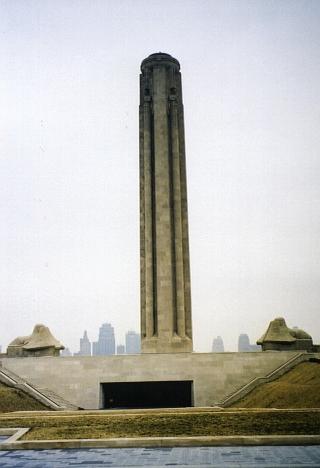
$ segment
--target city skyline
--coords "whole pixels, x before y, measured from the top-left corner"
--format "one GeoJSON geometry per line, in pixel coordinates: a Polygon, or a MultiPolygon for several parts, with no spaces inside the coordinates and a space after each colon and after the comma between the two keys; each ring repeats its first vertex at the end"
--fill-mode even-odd
{"type": "Polygon", "coordinates": [[[122,344],[128,329],[139,330],[139,161],[138,141],[139,69],[142,60],[154,51],[168,52],[179,60],[183,76],[189,215],[192,316],[194,351],[210,351],[213,336],[223,335],[226,350],[237,350],[237,338],[244,328],[254,343],[275,317],[284,316],[289,326],[297,326],[312,334],[315,343],[320,342],[319,237],[320,200],[319,177],[320,39],[320,3],[316,1],[185,1],[182,9],[179,1],[86,1],[1,1],[0,13],[4,25],[0,52],[3,98],[0,114],[1,141],[4,157],[0,159],[1,215],[0,245],[1,263],[0,273],[2,330],[0,340],[3,350],[14,337],[23,335],[37,323],[44,323],[63,344],[75,350],[84,329],[92,338],[100,324],[108,320],[118,332],[122,344]]]}
{"type": "MultiPolygon", "coordinates": [[[[75,356],[92,356],[97,355],[120,354],[136,354],[141,352],[141,341],[140,334],[133,330],[128,330],[125,335],[125,341],[121,342],[117,337],[114,328],[111,323],[104,322],[99,328],[98,334],[96,332],[97,340],[88,336],[87,330],[84,330],[82,338],[80,336],[79,350],[72,353],[75,356]]],[[[66,346],[66,350],[70,351],[70,347],[66,346]]],[[[62,353],[62,355],[68,355],[68,353],[62,353]]]]}
{"type": "MultiPolygon", "coordinates": [[[[133,330],[126,331],[124,343],[118,340],[116,332],[114,333],[115,341],[115,354],[132,354],[140,353],[141,349],[137,350],[137,338],[139,341],[139,346],[141,346],[139,333],[133,330]],[[131,346],[136,350],[131,352],[131,346]],[[131,345],[130,340],[133,344],[131,345]]],[[[239,334],[237,341],[237,352],[261,351],[261,347],[254,342],[251,342],[247,333],[244,332],[239,334]]],[[[80,338],[80,349],[71,353],[71,355],[92,355],[92,344],[94,340],[89,338],[86,330],[84,330],[84,334],[82,338],[80,338]],[[83,340],[87,340],[83,348],[82,347],[83,340]],[[90,353],[88,350],[88,341],[90,344],[90,353]],[[81,352],[81,348],[86,351],[81,352]]],[[[229,350],[224,348],[224,343],[223,336],[217,335],[212,338],[211,349],[205,350],[208,352],[229,352],[229,350]]],[[[69,347],[66,344],[66,350],[71,351],[69,347]]],[[[96,333],[97,339],[99,338],[99,333],[96,333]]],[[[63,351],[60,355],[64,355],[63,351]]],[[[0,346],[0,353],[1,351],[1,344],[0,346]]]]}

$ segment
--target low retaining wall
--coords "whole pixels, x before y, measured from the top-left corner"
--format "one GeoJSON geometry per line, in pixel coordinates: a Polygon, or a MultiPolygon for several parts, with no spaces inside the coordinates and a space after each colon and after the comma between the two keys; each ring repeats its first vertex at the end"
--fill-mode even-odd
{"type": "Polygon", "coordinates": [[[15,373],[32,384],[50,389],[62,397],[76,405],[86,409],[98,409],[102,407],[101,396],[101,383],[108,382],[131,382],[181,380],[193,380],[193,392],[194,406],[213,406],[255,378],[265,376],[298,354],[293,352],[269,352],[251,353],[191,353],[126,355],[83,357],[47,357],[9,358],[1,359],[3,366],[15,373]]]}

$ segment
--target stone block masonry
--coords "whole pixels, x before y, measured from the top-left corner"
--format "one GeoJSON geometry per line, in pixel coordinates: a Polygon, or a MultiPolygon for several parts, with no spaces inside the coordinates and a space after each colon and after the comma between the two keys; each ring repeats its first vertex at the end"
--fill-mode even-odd
{"type": "Polygon", "coordinates": [[[192,335],[188,227],[185,154],[184,127],[180,65],[176,59],[165,53],[157,53],[151,55],[142,62],[140,80],[140,198],[141,255],[141,325],[142,353],[171,353],[192,351],[192,335]]]}
{"type": "Polygon", "coordinates": [[[287,352],[269,352],[267,353],[190,353],[160,354],[148,353],[140,355],[122,355],[89,357],[85,356],[71,357],[6,358],[1,360],[3,366],[36,386],[49,389],[75,405],[87,409],[97,409],[103,407],[102,396],[102,383],[115,382],[187,381],[193,381],[193,406],[212,406],[256,377],[263,376],[269,373],[293,357],[297,353],[287,352]]]}

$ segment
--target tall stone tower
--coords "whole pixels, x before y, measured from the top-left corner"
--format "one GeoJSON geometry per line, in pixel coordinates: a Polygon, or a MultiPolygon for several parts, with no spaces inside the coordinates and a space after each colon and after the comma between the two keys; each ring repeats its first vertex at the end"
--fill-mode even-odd
{"type": "Polygon", "coordinates": [[[192,333],[191,310],[189,254],[184,126],[180,64],[174,57],[164,53],[155,53],[146,58],[141,65],[140,86],[140,185],[141,297],[141,344],[143,353],[192,352],[192,333]]]}

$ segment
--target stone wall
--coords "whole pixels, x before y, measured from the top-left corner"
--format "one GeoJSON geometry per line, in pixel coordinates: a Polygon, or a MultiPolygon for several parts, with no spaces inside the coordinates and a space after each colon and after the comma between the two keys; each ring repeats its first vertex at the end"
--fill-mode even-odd
{"type": "Polygon", "coordinates": [[[194,406],[212,406],[254,378],[266,375],[293,357],[297,353],[287,352],[268,352],[264,353],[191,353],[124,355],[89,357],[85,356],[73,357],[5,358],[1,360],[4,366],[21,377],[38,386],[50,389],[62,397],[76,405],[88,409],[97,409],[101,407],[101,393],[100,384],[104,382],[123,382],[173,380],[192,380],[194,384],[194,406]]]}

